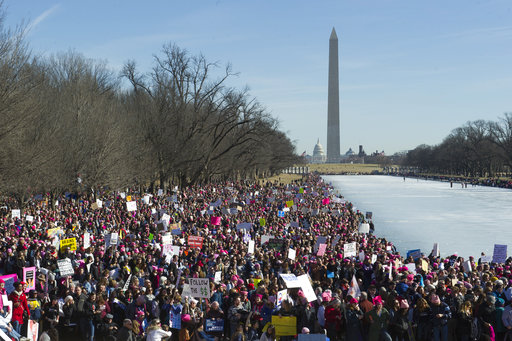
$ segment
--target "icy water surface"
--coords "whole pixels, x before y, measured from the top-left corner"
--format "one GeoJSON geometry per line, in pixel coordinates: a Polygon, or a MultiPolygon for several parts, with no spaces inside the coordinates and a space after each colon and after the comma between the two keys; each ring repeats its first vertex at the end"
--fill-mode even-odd
{"type": "Polygon", "coordinates": [[[462,188],[461,183],[454,183],[451,189],[449,183],[414,179],[386,176],[322,176],[325,181],[332,184],[346,199],[354,204],[359,211],[372,211],[377,236],[384,237],[393,242],[402,255],[406,250],[421,249],[423,253],[430,254],[434,242],[439,243],[441,256],[456,254],[467,257],[471,255],[478,257],[482,251],[491,256],[494,244],[507,244],[509,257],[512,253],[512,190],[487,187],[472,187],[462,188]]]}

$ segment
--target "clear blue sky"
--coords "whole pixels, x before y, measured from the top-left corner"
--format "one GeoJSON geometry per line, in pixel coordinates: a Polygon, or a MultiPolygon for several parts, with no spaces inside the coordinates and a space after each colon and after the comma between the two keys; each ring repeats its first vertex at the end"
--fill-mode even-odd
{"type": "Polygon", "coordinates": [[[455,128],[476,119],[495,120],[505,112],[512,112],[512,0],[393,1],[379,0],[368,1],[336,0],[323,1],[301,0],[257,1],[233,0],[128,1],[106,0],[99,1],[5,0],[8,27],[23,21],[31,27],[27,39],[36,54],[49,55],[74,49],[90,58],[105,60],[112,69],[119,70],[127,59],[135,59],[143,71],[150,71],[153,54],[158,54],[164,43],[173,42],[194,54],[202,53],[209,61],[230,62],[239,76],[230,83],[239,87],[248,86],[251,92],[280,122],[280,126],[296,144],[298,153],[311,153],[318,137],[326,146],[328,41],[333,26],[339,36],[341,153],[352,147],[355,151],[361,143],[367,152],[384,150],[388,154],[413,148],[420,144],[437,144],[455,128]]]}

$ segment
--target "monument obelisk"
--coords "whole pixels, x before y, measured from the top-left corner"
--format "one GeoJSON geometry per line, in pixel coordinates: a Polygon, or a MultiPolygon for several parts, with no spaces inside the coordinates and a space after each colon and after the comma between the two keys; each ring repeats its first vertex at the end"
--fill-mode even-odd
{"type": "Polygon", "coordinates": [[[327,163],[339,163],[340,159],[340,138],[339,115],[339,81],[338,58],[338,40],[335,29],[333,27],[329,41],[329,60],[328,83],[328,100],[327,145],[327,163]]]}

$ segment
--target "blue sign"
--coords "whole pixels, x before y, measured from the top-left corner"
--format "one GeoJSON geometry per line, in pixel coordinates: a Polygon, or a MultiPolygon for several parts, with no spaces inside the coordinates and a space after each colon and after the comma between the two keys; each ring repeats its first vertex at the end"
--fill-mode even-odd
{"type": "Polygon", "coordinates": [[[278,210],[278,217],[284,217],[285,216],[284,211],[280,210],[279,212],[278,210]]]}
{"type": "Polygon", "coordinates": [[[406,259],[407,258],[409,258],[409,256],[412,256],[413,259],[416,260],[420,258],[421,258],[421,250],[419,249],[414,249],[416,250],[411,250],[407,251],[406,259]]]}
{"type": "Polygon", "coordinates": [[[205,332],[222,332],[224,328],[224,320],[222,319],[205,319],[205,332]]]}

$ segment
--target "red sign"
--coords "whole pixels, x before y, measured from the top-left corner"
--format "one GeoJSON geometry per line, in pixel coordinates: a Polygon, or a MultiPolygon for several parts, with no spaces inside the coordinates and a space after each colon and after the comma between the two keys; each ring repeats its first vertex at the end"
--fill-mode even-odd
{"type": "Polygon", "coordinates": [[[195,247],[200,248],[202,248],[203,244],[203,237],[195,236],[189,236],[188,239],[188,245],[193,248],[195,247]]]}

